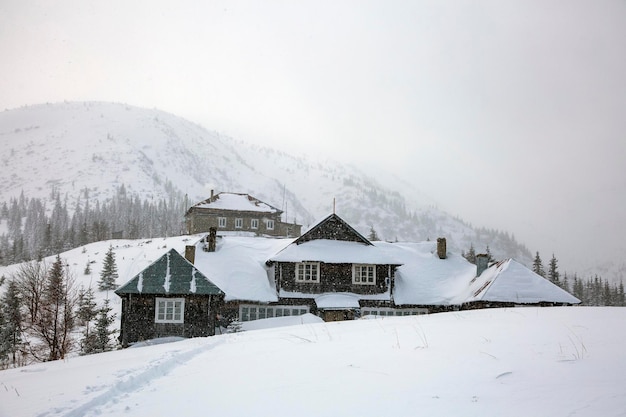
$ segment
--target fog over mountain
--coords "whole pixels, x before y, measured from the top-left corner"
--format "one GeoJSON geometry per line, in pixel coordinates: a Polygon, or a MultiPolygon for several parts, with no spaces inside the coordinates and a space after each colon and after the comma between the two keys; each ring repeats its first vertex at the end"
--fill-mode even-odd
{"type": "Polygon", "coordinates": [[[367,236],[373,227],[382,240],[425,240],[446,236],[451,249],[460,253],[473,245],[479,252],[489,248],[496,258],[513,257],[529,265],[532,259],[529,250],[517,242],[510,232],[475,228],[437,208],[430,199],[410,182],[379,170],[365,171],[342,161],[295,156],[270,148],[256,146],[206,130],[200,126],[168,113],[120,104],[93,102],[73,102],[31,106],[0,112],[0,158],[3,168],[0,174],[0,202],[6,202],[22,193],[27,197],[49,198],[53,190],[59,192],[71,210],[80,199],[105,200],[112,197],[120,186],[143,199],[165,199],[174,194],[186,194],[190,204],[206,199],[212,190],[248,193],[283,210],[285,219],[307,225],[334,210],[367,236]]]}

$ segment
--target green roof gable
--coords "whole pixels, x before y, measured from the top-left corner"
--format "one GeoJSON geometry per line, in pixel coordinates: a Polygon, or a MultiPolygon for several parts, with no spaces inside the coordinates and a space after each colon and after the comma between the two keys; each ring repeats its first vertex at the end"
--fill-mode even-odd
{"type": "Polygon", "coordinates": [[[146,294],[169,295],[202,295],[223,294],[223,292],[216,286],[192,264],[176,251],[172,249],[142,271],[114,292],[119,295],[124,294],[146,294]]]}

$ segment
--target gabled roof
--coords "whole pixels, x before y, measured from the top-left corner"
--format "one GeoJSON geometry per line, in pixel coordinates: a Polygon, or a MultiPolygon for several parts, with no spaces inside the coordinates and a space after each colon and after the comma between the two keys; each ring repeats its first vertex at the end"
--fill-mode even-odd
{"type": "Polygon", "coordinates": [[[207,199],[200,202],[192,206],[187,212],[186,215],[193,209],[209,209],[226,210],[239,211],[256,212],[276,214],[282,214],[282,210],[272,206],[248,194],[242,193],[238,193],[220,192],[207,199]]]}
{"type": "Polygon", "coordinates": [[[279,252],[270,257],[267,261],[269,263],[276,262],[301,262],[312,261],[337,264],[342,263],[369,264],[388,265],[401,265],[402,263],[388,251],[382,250],[379,246],[372,244],[365,245],[359,242],[338,240],[320,239],[316,239],[296,244],[296,242],[289,245],[279,252]]]}
{"type": "Polygon", "coordinates": [[[359,242],[368,245],[373,245],[370,241],[364,237],[337,215],[334,212],[316,224],[294,241],[295,244],[299,245],[305,242],[318,239],[337,240],[355,242],[359,242]]]}
{"type": "Polygon", "coordinates": [[[174,249],[172,249],[162,256],[114,292],[119,295],[124,294],[145,294],[168,295],[204,295],[223,294],[223,292],[216,286],[203,274],[174,249]]]}
{"type": "Polygon", "coordinates": [[[544,302],[554,303],[577,304],[581,301],[566,291],[526,267],[513,259],[509,259],[492,265],[471,283],[466,301],[510,302],[522,304],[534,304],[544,302]]]}

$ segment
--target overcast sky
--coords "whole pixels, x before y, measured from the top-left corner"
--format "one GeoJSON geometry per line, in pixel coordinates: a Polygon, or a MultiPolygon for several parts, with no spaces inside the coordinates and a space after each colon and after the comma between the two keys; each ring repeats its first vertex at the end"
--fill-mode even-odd
{"type": "Polygon", "coordinates": [[[275,147],[294,154],[326,155],[403,175],[438,202],[440,207],[477,225],[508,230],[547,261],[554,251],[564,270],[583,259],[607,253],[625,260],[626,132],[626,2],[622,0],[422,1],[87,1],[42,1],[0,0],[0,110],[45,102],[88,100],[111,101],[168,111],[240,140],[275,147]]]}

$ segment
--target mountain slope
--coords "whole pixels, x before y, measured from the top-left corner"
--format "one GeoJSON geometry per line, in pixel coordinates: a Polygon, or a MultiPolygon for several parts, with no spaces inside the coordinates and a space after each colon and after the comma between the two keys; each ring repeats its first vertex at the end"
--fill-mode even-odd
{"type": "Polygon", "coordinates": [[[461,252],[473,244],[478,252],[485,250],[488,244],[495,257],[514,257],[526,264],[530,264],[531,256],[527,249],[507,234],[484,229],[478,230],[440,210],[411,183],[393,177],[387,173],[363,170],[352,165],[329,160],[315,161],[303,156],[295,157],[273,149],[254,146],[222,136],[178,117],[158,110],[143,109],[121,104],[86,102],[38,105],[0,112],[0,160],[4,167],[0,174],[0,202],[17,197],[22,191],[29,197],[47,198],[53,189],[68,197],[70,208],[81,192],[87,190],[91,199],[105,200],[114,194],[116,187],[124,185],[129,192],[144,198],[161,199],[173,193],[187,194],[191,204],[206,198],[212,189],[219,191],[247,192],[285,211],[285,220],[294,220],[306,226],[333,210],[333,203],[340,215],[366,235],[374,228],[380,238],[390,240],[423,240],[446,236],[451,249],[461,252]]]}

